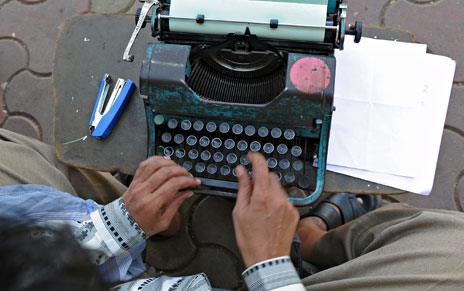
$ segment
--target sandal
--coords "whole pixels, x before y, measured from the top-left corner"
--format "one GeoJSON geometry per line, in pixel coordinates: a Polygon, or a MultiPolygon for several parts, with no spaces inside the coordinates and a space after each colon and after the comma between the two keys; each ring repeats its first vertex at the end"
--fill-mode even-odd
{"type": "Polygon", "coordinates": [[[380,207],[382,198],[378,195],[361,195],[357,196],[353,194],[345,193],[338,193],[323,201],[319,204],[306,215],[305,214],[302,218],[310,216],[316,216],[322,219],[327,226],[327,230],[330,230],[357,218],[368,212],[380,207]],[[358,202],[358,198],[362,199],[363,203],[358,202]]]}

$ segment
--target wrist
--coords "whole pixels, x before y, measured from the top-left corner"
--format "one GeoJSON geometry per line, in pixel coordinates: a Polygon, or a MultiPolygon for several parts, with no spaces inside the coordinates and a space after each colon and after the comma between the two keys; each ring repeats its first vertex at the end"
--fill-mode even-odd
{"type": "Polygon", "coordinates": [[[252,266],[264,261],[270,260],[274,258],[283,257],[287,257],[289,256],[289,252],[263,252],[261,253],[255,249],[255,251],[251,252],[247,255],[244,255],[243,258],[246,268],[250,268],[252,266]]]}

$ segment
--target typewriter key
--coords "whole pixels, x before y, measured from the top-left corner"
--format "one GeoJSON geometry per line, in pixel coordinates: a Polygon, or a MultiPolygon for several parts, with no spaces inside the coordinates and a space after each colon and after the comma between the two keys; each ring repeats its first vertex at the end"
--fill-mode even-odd
{"type": "Polygon", "coordinates": [[[278,163],[280,168],[285,170],[289,168],[290,167],[290,163],[289,160],[285,159],[283,159],[278,162],[280,163],[278,163]]]}
{"type": "Polygon", "coordinates": [[[180,159],[184,157],[185,155],[185,150],[181,148],[177,148],[179,149],[176,149],[175,154],[176,157],[180,159]]]}
{"type": "Polygon", "coordinates": [[[279,172],[274,172],[274,173],[280,182],[281,179],[282,181],[282,174],[279,172]]]}
{"type": "Polygon", "coordinates": [[[247,157],[248,156],[241,156],[240,159],[240,164],[244,166],[245,166],[249,165],[249,161],[247,157]]]}
{"type": "Polygon", "coordinates": [[[222,140],[221,139],[216,137],[217,138],[213,138],[211,142],[211,145],[212,147],[217,149],[217,148],[221,147],[222,143],[222,140]]]}
{"type": "Polygon", "coordinates": [[[268,166],[271,170],[272,169],[276,168],[277,164],[278,164],[277,159],[273,158],[268,158],[267,160],[268,166]]]}
{"type": "Polygon", "coordinates": [[[164,123],[164,116],[162,115],[156,115],[154,118],[154,122],[156,125],[160,125],[164,123]]]}
{"type": "Polygon", "coordinates": [[[217,163],[223,162],[222,161],[224,157],[222,153],[221,152],[217,152],[213,154],[213,160],[217,163]]]}
{"type": "Polygon", "coordinates": [[[199,152],[197,150],[193,149],[188,152],[188,157],[193,160],[197,159],[199,155],[199,152]]]}
{"type": "Polygon", "coordinates": [[[220,171],[221,175],[226,176],[230,174],[231,170],[229,166],[225,165],[223,165],[220,169],[220,171]]]}
{"type": "Polygon", "coordinates": [[[279,144],[277,147],[277,152],[282,155],[284,155],[288,152],[288,148],[287,145],[283,144],[279,144]]]}
{"type": "Polygon", "coordinates": [[[204,126],[204,123],[200,120],[198,120],[193,123],[193,128],[195,131],[199,131],[203,130],[204,126]]]}
{"type": "Polygon", "coordinates": [[[211,158],[211,153],[208,151],[206,150],[202,152],[200,156],[202,160],[207,161],[211,158]]]}
{"type": "Polygon", "coordinates": [[[229,150],[234,148],[235,144],[234,140],[230,139],[226,139],[224,142],[224,147],[229,150]]]}
{"type": "Polygon", "coordinates": [[[285,174],[284,179],[286,183],[290,183],[289,184],[294,182],[295,180],[295,175],[293,173],[289,172],[285,174]]]}
{"type": "Polygon", "coordinates": [[[245,127],[245,134],[248,136],[253,136],[256,132],[256,130],[254,126],[250,125],[249,125],[245,127]]]}
{"type": "Polygon", "coordinates": [[[183,120],[181,123],[181,128],[184,130],[190,130],[190,129],[192,125],[191,121],[187,120],[183,120]]]}
{"type": "Polygon", "coordinates": [[[165,147],[164,150],[164,155],[168,157],[172,156],[174,152],[174,149],[171,147],[165,147]]]}
{"type": "Polygon", "coordinates": [[[265,143],[263,147],[263,151],[267,154],[271,154],[274,150],[274,145],[271,143],[265,143]]]}
{"type": "Polygon", "coordinates": [[[184,136],[181,134],[176,134],[174,137],[174,143],[179,144],[183,143],[184,141],[184,136]]]}
{"type": "Polygon", "coordinates": [[[294,130],[290,129],[286,129],[283,134],[285,139],[289,140],[293,140],[295,138],[295,134],[296,135],[294,130]]]}
{"type": "Polygon", "coordinates": [[[303,169],[303,165],[304,166],[302,161],[298,160],[296,161],[294,161],[292,165],[292,168],[296,171],[301,171],[303,169]]]}
{"type": "Polygon", "coordinates": [[[188,171],[190,171],[191,170],[193,165],[192,166],[192,162],[188,161],[186,161],[181,165],[188,171]]]}
{"type": "Polygon", "coordinates": [[[236,177],[237,177],[237,172],[235,167],[232,171],[233,176],[236,177]]]}
{"type": "Polygon", "coordinates": [[[224,134],[228,132],[229,132],[230,128],[230,125],[228,123],[224,122],[220,124],[219,127],[219,131],[224,134]]]}
{"type": "Polygon", "coordinates": [[[189,146],[193,146],[197,143],[197,139],[196,136],[192,135],[191,135],[187,137],[186,142],[189,146]]]}
{"type": "Polygon", "coordinates": [[[303,189],[306,189],[310,187],[310,184],[311,182],[309,177],[301,175],[299,175],[298,180],[297,182],[299,187],[303,189]]]}
{"type": "Polygon", "coordinates": [[[207,147],[209,145],[210,141],[208,137],[206,136],[202,136],[199,140],[199,145],[203,147],[207,147]]]}
{"type": "Polygon", "coordinates": [[[204,163],[200,162],[196,164],[195,165],[195,171],[199,173],[203,173],[204,172],[206,167],[204,163]]]}
{"type": "Polygon", "coordinates": [[[241,134],[243,131],[243,126],[240,124],[234,124],[232,127],[232,132],[237,135],[241,134]]]}
{"type": "Polygon", "coordinates": [[[271,136],[274,138],[280,138],[282,134],[282,132],[280,128],[273,128],[271,131],[271,136]]]}
{"type": "Polygon", "coordinates": [[[206,130],[210,133],[214,133],[212,132],[216,131],[217,127],[216,123],[211,121],[206,124],[206,130]]]}
{"type": "Polygon", "coordinates": [[[229,153],[226,157],[227,162],[231,164],[232,164],[236,163],[238,158],[236,154],[232,153],[229,153]]]}
{"type": "Polygon", "coordinates": [[[260,127],[258,130],[258,135],[263,138],[267,136],[268,136],[269,132],[269,129],[268,128],[263,126],[264,127],[260,127]]]}
{"type": "Polygon", "coordinates": [[[302,150],[301,147],[297,146],[293,146],[291,149],[291,153],[294,157],[298,157],[302,154],[302,150]]]}
{"type": "Polygon", "coordinates": [[[252,141],[250,144],[250,150],[254,152],[258,152],[261,148],[261,144],[260,143],[256,141],[252,141]]]}
{"type": "Polygon", "coordinates": [[[178,125],[178,121],[175,119],[169,119],[167,124],[168,128],[173,129],[175,129],[177,126],[178,125]]]}
{"type": "Polygon", "coordinates": [[[247,149],[248,145],[248,143],[246,141],[242,140],[240,140],[237,144],[237,149],[240,151],[245,151],[247,149]]]}
{"type": "Polygon", "coordinates": [[[171,141],[172,137],[170,133],[166,132],[162,134],[161,138],[162,142],[167,143],[169,143],[171,141]]]}
{"type": "Polygon", "coordinates": [[[217,171],[217,166],[215,164],[211,164],[207,166],[207,172],[210,174],[215,174],[217,171]]]}

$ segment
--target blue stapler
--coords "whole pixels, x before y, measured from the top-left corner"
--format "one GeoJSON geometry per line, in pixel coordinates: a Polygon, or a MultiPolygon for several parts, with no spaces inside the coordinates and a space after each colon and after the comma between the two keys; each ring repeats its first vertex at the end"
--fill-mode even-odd
{"type": "Polygon", "coordinates": [[[135,84],[130,80],[118,79],[109,99],[107,99],[110,84],[112,80],[109,74],[104,74],[99,90],[96,103],[93,109],[92,115],[89,124],[89,129],[92,136],[98,139],[104,139],[110,134],[113,127],[116,123],[124,108],[135,89],[135,84]]]}

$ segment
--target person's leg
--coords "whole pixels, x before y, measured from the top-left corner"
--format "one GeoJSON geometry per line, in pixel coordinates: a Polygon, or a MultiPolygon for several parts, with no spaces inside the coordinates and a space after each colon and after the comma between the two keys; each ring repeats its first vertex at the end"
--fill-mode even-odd
{"type": "Polygon", "coordinates": [[[431,290],[461,290],[464,285],[464,214],[459,212],[413,208],[403,204],[394,203],[366,214],[355,220],[329,231],[325,231],[323,222],[314,217],[308,217],[301,221],[298,231],[302,241],[303,257],[311,263],[320,266],[323,270],[303,280],[306,287],[311,290],[431,290]]]}
{"type": "Polygon", "coordinates": [[[35,139],[23,136],[19,134],[0,128],[0,185],[23,184],[35,184],[46,185],[65,192],[76,194],[84,198],[91,198],[101,203],[106,203],[121,195],[127,188],[108,173],[106,173],[66,166],[56,158],[55,151],[53,147],[35,139]]]}

